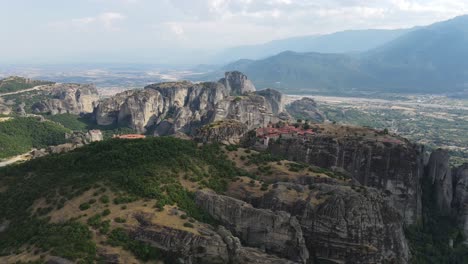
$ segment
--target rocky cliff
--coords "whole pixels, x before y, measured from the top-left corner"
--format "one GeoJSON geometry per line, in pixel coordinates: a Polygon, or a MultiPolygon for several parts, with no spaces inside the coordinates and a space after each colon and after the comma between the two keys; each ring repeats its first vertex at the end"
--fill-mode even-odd
{"type": "Polygon", "coordinates": [[[73,114],[92,113],[96,104],[99,99],[98,93],[94,85],[68,84],[55,84],[49,89],[42,90],[43,95],[47,98],[33,104],[31,108],[34,113],[40,113],[61,114],[68,113],[73,114]]]}
{"type": "Polygon", "coordinates": [[[244,74],[237,72],[227,72],[225,77],[218,82],[194,83],[185,81],[164,83],[149,85],[143,90],[128,91],[102,101],[96,108],[94,112],[95,119],[99,125],[109,125],[128,126],[140,132],[152,132],[156,135],[166,135],[181,132],[189,134],[195,134],[199,128],[216,121],[220,121],[228,119],[238,121],[247,125],[248,130],[268,123],[277,121],[281,118],[288,118],[288,116],[281,113],[283,109],[283,100],[281,94],[271,90],[257,94],[252,92],[256,89],[244,74]]]}
{"type": "Polygon", "coordinates": [[[437,149],[431,153],[430,158],[426,167],[426,171],[425,176],[430,184],[433,186],[433,191],[432,195],[435,199],[436,203],[435,206],[437,211],[442,212],[440,213],[450,214],[451,210],[451,205],[453,197],[453,182],[451,169],[449,163],[450,156],[447,150],[437,149]]]}
{"type": "Polygon", "coordinates": [[[336,169],[342,169],[351,175],[353,179],[363,185],[377,188],[383,190],[390,195],[392,204],[400,213],[408,224],[415,223],[421,216],[421,193],[420,180],[424,172],[423,152],[420,146],[411,143],[404,139],[381,134],[375,131],[359,128],[333,126],[333,130],[321,133],[321,129],[328,129],[331,125],[315,127],[317,133],[310,137],[295,137],[272,142],[269,146],[269,150],[274,154],[293,160],[325,168],[336,169]]]}
{"type": "Polygon", "coordinates": [[[358,186],[338,184],[331,181],[327,183],[318,183],[312,178],[305,179],[309,184],[305,185],[297,183],[283,182],[276,183],[273,189],[261,196],[250,201],[255,207],[270,209],[276,212],[286,211],[296,216],[301,226],[307,247],[311,255],[310,259],[318,262],[327,261],[326,263],[363,263],[409,263],[409,249],[403,231],[403,222],[397,211],[391,207],[385,197],[377,189],[358,186]]]}
{"type": "Polygon", "coordinates": [[[307,120],[316,123],[320,123],[324,122],[326,118],[323,113],[319,110],[316,102],[311,98],[304,97],[302,99],[294,101],[288,105],[287,105],[286,109],[294,118],[298,119],[307,120]]]}
{"type": "Polygon", "coordinates": [[[248,246],[260,248],[264,249],[266,252],[301,263],[306,263],[309,257],[309,254],[306,248],[301,228],[296,218],[283,211],[273,212],[269,210],[253,208],[251,205],[231,197],[219,195],[211,191],[200,191],[196,193],[196,203],[208,213],[225,226],[229,230],[239,237],[241,241],[248,246]]]}
{"type": "Polygon", "coordinates": [[[452,203],[455,213],[457,217],[457,221],[459,226],[463,231],[465,239],[464,243],[468,245],[468,164],[465,164],[455,169],[454,170],[454,198],[452,203]]]}
{"type": "Polygon", "coordinates": [[[235,120],[225,120],[221,121],[214,122],[205,126],[198,130],[197,134],[195,135],[195,139],[200,142],[205,143],[213,142],[217,142],[229,145],[230,144],[239,144],[242,140],[244,136],[248,131],[248,126],[245,124],[235,120]]]}
{"type": "Polygon", "coordinates": [[[242,73],[238,71],[235,71],[231,72],[226,72],[225,77],[219,80],[218,82],[224,85],[228,91],[230,95],[242,95],[246,93],[253,92],[256,90],[255,87],[251,81],[242,73]]]}
{"type": "Polygon", "coordinates": [[[163,250],[171,261],[170,263],[182,263],[205,264],[203,263],[218,264],[230,263],[234,264],[253,263],[278,264],[292,264],[297,263],[266,254],[257,249],[243,246],[238,238],[232,235],[232,233],[221,226],[216,229],[210,226],[206,225],[197,232],[192,232],[151,223],[152,221],[144,214],[138,214],[134,216],[140,224],[135,228],[128,228],[128,231],[134,239],[148,243],[154,247],[163,250]]]}

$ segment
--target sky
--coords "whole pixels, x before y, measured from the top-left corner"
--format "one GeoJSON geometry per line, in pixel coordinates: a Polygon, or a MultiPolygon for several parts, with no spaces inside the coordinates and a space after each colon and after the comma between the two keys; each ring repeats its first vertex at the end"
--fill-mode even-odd
{"type": "Polygon", "coordinates": [[[404,28],[428,24],[468,13],[468,0],[264,0],[0,0],[0,63],[80,63],[103,62],[136,63],[204,63],[203,58],[233,46],[262,43],[273,40],[302,35],[323,34],[352,29],[383,28],[387,29],[404,28]]]}

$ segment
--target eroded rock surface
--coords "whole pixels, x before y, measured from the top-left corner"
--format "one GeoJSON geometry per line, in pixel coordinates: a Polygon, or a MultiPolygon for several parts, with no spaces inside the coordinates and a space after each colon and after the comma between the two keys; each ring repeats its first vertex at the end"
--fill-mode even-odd
{"type": "Polygon", "coordinates": [[[293,160],[325,168],[335,169],[339,168],[343,169],[362,185],[374,187],[389,193],[391,203],[400,213],[407,224],[415,223],[421,216],[421,191],[420,180],[424,172],[422,148],[403,139],[386,139],[382,140],[368,139],[349,133],[350,135],[342,137],[318,134],[308,138],[297,137],[274,142],[269,146],[269,150],[274,154],[293,160]]]}
{"type": "Polygon", "coordinates": [[[283,109],[283,102],[282,95],[278,92],[271,90],[265,92],[253,93],[255,88],[245,75],[235,72],[231,73],[227,72],[225,78],[217,82],[193,83],[185,81],[164,83],[149,85],[143,90],[127,91],[106,99],[99,103],[94,112],[96,122],[100,125],[114,125],[130,127],[140,132],[154,131],[154,135],[167,135],[181,132],[192,135],[196,134],[199,128],[216,121],[235,120],[247,125],[248,130],[279,120],[280,113],[283,109]]]}
{"type": "Polygon", "coordinates": [[[225,120],[223,121],[214,122],[199,129],[195,137],[197,141],[205,143],[212,142],[216,142],[226,144],[239,144],[244,136],[248,131],[247,125],[238,121],[234,120],[225,120]]]}
{"type": "Polygon", "coordinates": [[[268,253],[302,263],[306,263],[309,257],[308,251],[306,247],[301,228],[296,218],[283,211],[274,212],[269,210],[254,208],[249,204],[231,197],[219,195],[211,191],[198,191],[196,194],[196,203],[214,218],[219,221],[229,230],[248,246],[262,248],[268,253]]]}
{"type": "Polygon", "coordinates": [[[43,94],[49,98],[33,104],[31,108],[34,113],[39,113],[62,114],[66,113],[73,114],[92,113],[96,104],[99,99],[98,93],[94,85],[70,84],[55,84],[51,89],[43,90],[43,94]]]}
{"type": "Polygon", "coordinates": [[[218,264],[230,263],[234,264],[255,263],[280,264],[294,264],[294,262],[266,254],[257,249],[242,246],[240,240],[223,227],[220,227],[216,230],[208,226],[196,232],[191,232],[184,230],[149,223],[143,219],[145,215],[137,215],[140,223],[138,228],[129,230],[131,236],[140,241],[146,242],[157,248],[162,250],[167,253],[174,263],[213,264],[218,264]]]}
{"type": "Polygon", "coordinates": [[[468,164],[464,164],[454,170],[454,175],[455,191],[452,204],[458,221],[459,227],[463,230],[465,239],[464,243],[468,245],[468,164]]]}
{"type": "Polygon", "coordinates": [[[325,121],[325,117],[323,113],[319,110],[316,102],[311,98],[304,97],[304,98],[295,101],[290,104],[286,107],[288,112],[294,117],[298,119],[306,120],[317,123],[321,123],[325,121]]]}
{"type": "Polygon", "coordinates": [[[433,186],[434,194],[436,203],[436,207],[439,212],[443,212],[449,214],[451,210],[451,205],[453,197],[453,191],[452,174],[449,162],[450,157],[449,156],[448,151],[439,149],[432,152],[428,163],[426,169],[426,175],[425,175],[433,186]]]}

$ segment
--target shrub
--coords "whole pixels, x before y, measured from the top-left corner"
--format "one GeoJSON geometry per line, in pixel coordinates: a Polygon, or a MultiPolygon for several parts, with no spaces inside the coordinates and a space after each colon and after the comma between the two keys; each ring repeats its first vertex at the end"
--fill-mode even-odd
{"type": "Polygon", "coordinates": [[[86,203],[83,203],[79,205],[79,209],[82,211],[88,210],[91,206],[89,203],[85,202],[86,203]]]}
{"type": "Polygon", "coordinates": [[[110,200],[110,198],[106,195],[102,195],[104,196],[101,196],[99,200],[100,200],[101,203],[108,204],[110,200]]]}
{"type": "Polygon", "coordinates": [[[114,217],[114,221],[118,223],[125,223],[126,221],[126,219],[120,217],[116,217],[115,219],[114,217]]]}
{"type": "Polygon", "coordinates": [[[182,225],[185,227],[192,228],[195,226],[191,223],[187,222],[182,225]]]}
{"type": "Polygon", "coordinates": [[[112,212],[108,209],[106,209],[102,212],[102,216],[106,216],[110,214],[112,212]]]}

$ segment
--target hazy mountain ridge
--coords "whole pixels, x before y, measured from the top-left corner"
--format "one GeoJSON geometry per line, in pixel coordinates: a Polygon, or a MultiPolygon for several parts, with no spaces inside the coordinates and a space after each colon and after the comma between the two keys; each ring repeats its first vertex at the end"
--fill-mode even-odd
{"type": "Polygon", "coordinates": [[[236,62],[223,67],[223,70],[239,70],[248,74],[256,85],[262,88],[267,87],[275,87],[285,90],[303,91],[304,92],[316,90],[323,92],[348,92],[354,89],[372,91],[395,92],[421,92],[426,93],[459,92],[467,89],[468,79],[468,63],[464,58],[468,58],[468,16],[462,16],[454,19],[438,23],[412,31],[382,46],[366,52],[354,55],[286,52],[261,60],[236,62]]]}
{"type": "Polygon", "coordinates": [[[250,45],[234,47],[226,50],[214,57],[214,62],[224,62],[235,61],[239,59],[260,59],[275,55],[287,50],[298,52],[342,53],[347,53],[364,52],[382,45],[399,37],[413,29],[398,29],[394,30],[374,29],[366,30],[350,30],[338,32],[330,34],[301,36],[283,39],[275,40],[259,45],[250,45]]]}

